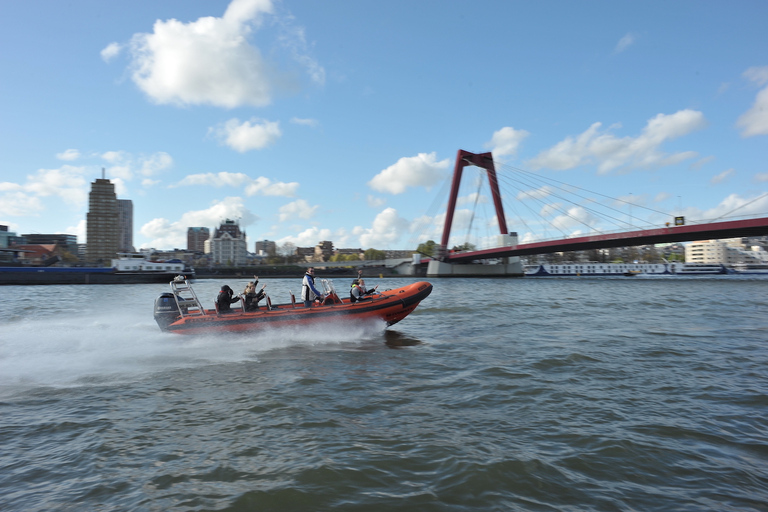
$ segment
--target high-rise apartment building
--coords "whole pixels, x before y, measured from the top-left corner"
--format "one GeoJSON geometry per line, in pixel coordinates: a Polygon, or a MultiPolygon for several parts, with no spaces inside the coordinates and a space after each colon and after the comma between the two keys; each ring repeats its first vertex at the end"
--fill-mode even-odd
{"type": "Polygon", "coordinates": [[[275,241],[263,240],[255,242],[255,253],[258,255],[264,255],[275,256],[277,248],[275,241]]]}
{"type": "Polygon", "coordinates": [[[133,206],[131,200],[119,199],[117,201],[119,232],[119,239],[118,250],[121,252],[134,252],[135,250],[133,244],[133,206]]]}
{"type": "Polygon", "coordinates": [[[210,230],[206,227],[189,227],[187,233],[187,250],[191,252],[198,252],[202,253],[205,252],[205,243],[210,237],[210,230]]]}
{"type": "Polygon", "coordinates": [[[120,232],[118,208],[118,202],[113,184],[107,178],[94,180],[89,197],[89,209],[87,214],[86,239],[87,237],[86,257],[87,263],[106,266],[111,265],[111,259],[116,258],[120,245],[120,232]]]}

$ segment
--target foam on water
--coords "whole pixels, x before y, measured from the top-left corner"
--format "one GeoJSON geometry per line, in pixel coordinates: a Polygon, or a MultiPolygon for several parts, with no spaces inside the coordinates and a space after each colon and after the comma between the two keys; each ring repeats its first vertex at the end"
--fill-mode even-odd
{"type": "Polygon", "coordinates": [[[75,386],[94,382],[103,383],[132,381],[151,373],[170,369],[258,359],[259,354],[272,349],[301,345],[337,345],[341,343],[354,343],[380,335],[386,326],[380,321],[353,325],[337,323],[324,324],[322,328],[309,327],[262,330],[254,333],[227,333],[200,335],[183,335],[161,332],[152,317],[143,312],[104,309],[89,313],[53,313],[43,322],[26,318],[6,326],[0,341],[0,388],[13,389],[41,386],[75,386]]]}

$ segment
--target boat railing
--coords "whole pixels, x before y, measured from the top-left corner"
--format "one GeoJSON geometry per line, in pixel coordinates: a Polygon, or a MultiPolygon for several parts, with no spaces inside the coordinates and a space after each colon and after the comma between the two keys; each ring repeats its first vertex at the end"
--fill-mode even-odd
{"type": "Polygon", "coordinates": [[[182,276],[177,276],[170,284],[172,292],[180,313],[181,317],[198,314],[205,315],[205,309],[200,302],[190,283],[182,276]],[[192,297],[183,297],[181,294],[189,295],[192,297]]]}

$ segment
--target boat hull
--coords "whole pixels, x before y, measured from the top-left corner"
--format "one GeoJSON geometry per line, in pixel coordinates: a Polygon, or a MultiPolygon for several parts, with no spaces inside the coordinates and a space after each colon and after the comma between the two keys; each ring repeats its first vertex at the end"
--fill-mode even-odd
{"type": "Polygon", "coordinates": [[[155,319],[162,330],[180,334],[198,334],[218,332],[244,332],[272,328],[280,328],[293,326],[334,322],[363,322],[375,320],[382,320],[391,326],[408,316],[432,291],[432,284],[422,281],[392,290],[386,291],[369,299],[351,303],[346,299],[330,304],[316,305],[306,308],[299,304],[285,304],[273,305],[270,310],[265,306],[254,312],[244,312],[237,308],[227,314],[219,314],[214,310],[207,310],[203,313],[180,315],[175,315],[175,320],[168,322],[167,312],[159,316],[157,302],[155,319]]]}

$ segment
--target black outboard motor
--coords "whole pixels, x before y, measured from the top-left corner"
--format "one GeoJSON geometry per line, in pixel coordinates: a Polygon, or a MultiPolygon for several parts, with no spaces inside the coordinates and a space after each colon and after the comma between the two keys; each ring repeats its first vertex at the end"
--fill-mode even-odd
{"type": "Polygon", "coordinates": [[[169,325],[179,318],[180,312],[178,305],[172,293],[166,293],[161,294],[155,301],[154,308],[154,317],[161,330],[166,331],[169,325]]]}

